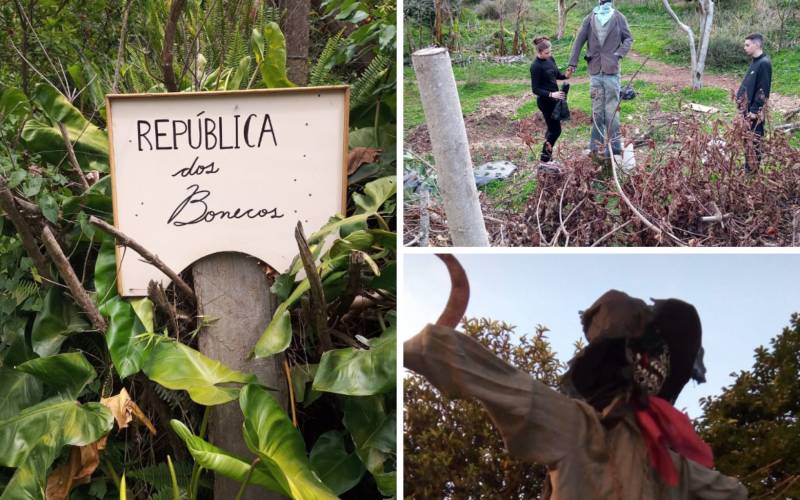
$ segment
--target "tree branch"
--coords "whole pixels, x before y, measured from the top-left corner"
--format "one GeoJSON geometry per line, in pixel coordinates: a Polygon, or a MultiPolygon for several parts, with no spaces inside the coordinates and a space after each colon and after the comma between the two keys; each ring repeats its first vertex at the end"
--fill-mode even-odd
{"type": "Polygon", "coordinates": [[[0,174],[0,206],[5,212],[19,234],[24,248],[31,258],[38,273],[43,279],[43,286],[48,290],[53,279],[49,271],[45,257],[41,252],[37,243],[29,226],[16,207],[13,195],[7,187],[5,178],[0,174]]]}
{"type": "Polygon", "coordinates": [[[72,268],[67,258],[62,251],[49,228],[45,227],[42,233],[42,240],[48,253],[59,270],[61,276],[69,288],[75,300],[87,315],[95,328],[105,335],[107,328],[107,324],[96,306],[91,300],[88,294],[72,268]]]}
{"type": "Polygon", "coordinates": [[[197,300],[193,290],[189,286],[178,274],[173,271],[156,255],[147,250],[143,246],[120,231],[116,228],[110,225],[94,216],[90,216],[89,222],[102,231],[115,237],[119,245],[129,247],[135,251],[148,262],[170,278],[176,286],[189,297],[196,302],[197,300]]]}
{"type": "Polygon", "coordinates": [[[178,92],[179,88],[175,78],[175,74],[173,66],[175,37],[179,19],[187,0],[174,0],[171,6],[164,32],[164,43],[161,56],[161,67],[165,85],[168,92],[178,92]]]}
{"type": "Polygon", "coordinates": [[[78,177],[85,191],[90,187],[82,171],[75,155],[73,146],[69,137],[68,131],[63,123],[57,121],[57,124],[64,140],[72,168],[75,174],[78,177]]]}
{"type": "Polygon", "coordinates": [[[310,320],[319,339],[323,352],[333,349],[327,324],[327,310],[322,283],[304,234],[302,224],[298,222],[295,232],[295,237],[300,251],[300,255],[310,286],[312,303],[310,309],[310,320]]]}
{"type": "Polygon", "coordinates": [[[114,78],[112,86],[112,94],[116,94],[119,80],[121,59],[122,59],[125,44],[125,40],[128,16],[130,11],[132,0],[127,0],[121,28],[120,41],[118,52],[118,56],[115,68],[114,78]]]}

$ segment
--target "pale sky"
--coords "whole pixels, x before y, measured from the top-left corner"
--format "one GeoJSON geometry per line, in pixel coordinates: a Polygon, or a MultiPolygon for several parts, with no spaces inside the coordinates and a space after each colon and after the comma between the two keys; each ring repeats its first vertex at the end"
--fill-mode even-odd
{"type": "MultiPolygon", "coordinates": [[[[538,323],[551,329],[547,334],[558,359],[565,362],[573,356],[573,344],[582,334],[578,311],[586,309],[607,290],[616,289],[649,302],[649,298],[677,298],[693,304],[698,311],[702,322],[707,384],[697,385],[691,380],[685,387],[676,404],[694,419],[702,415],[697,399],[704,396],[721,394],[721,387],[732,384],[731,372],[752,369],[755,348],[762,345],[769,346],[769,341],[789,325],[791,313],[800,312],[800,254],[773,253],[745,254],[688,254],[672,252],[665,254],[542,254],[462,254],[456,253],[470,280],[471,297],[466,316],[484,317],[516,325],[518,334],[533,334],[538,323]]],[[[435,322],[445,305],[449,292],[449,277],[443,263],[432,254],[407,253],[403,254],[399,334],[402,340],[412,337],[427,323],[435,322]]]]}

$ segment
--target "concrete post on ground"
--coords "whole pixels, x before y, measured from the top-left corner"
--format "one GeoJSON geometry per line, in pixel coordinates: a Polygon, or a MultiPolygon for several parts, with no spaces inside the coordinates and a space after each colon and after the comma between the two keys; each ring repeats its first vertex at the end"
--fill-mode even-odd
{"type": "MultiPolygon", "coordinates": [[[[193,265],[193,276],[200,315],[217,319],[201,329],[198,342],[201,353],[233,369],[257,375],[264,384],[280,390],[272,393],[284,409],[288,409],[288,383],[285,372],[283,353],[265,358],[245,361],[253,347],[258,341],[272,317],[275,309],[275,299],[269,288],[267,275],[260,267],[256,258],[240,253],[229,252],[214,254],[201,259],[193,265]]],[[[210,442],[228,452],[253,460],[255,456],[249,451],[244,441],[242,430],[244,419],[238,400],[229,403],[212,407],[208,434],[210,442]]],[[[214,499],[234,499],[242,484],[215,473],[214,499]]],[[[283,496],[251,485],[244,494],[243,500],[281,500],[283,496]]]]}
{"type": "Polygon", "coordinates": [[[476,187],[465,126],[449,54],[446,48],[426,48],[411,54],[434,156],[440,189],[445,207],[450,232],[454,247],[490,246],[476,187]]]}

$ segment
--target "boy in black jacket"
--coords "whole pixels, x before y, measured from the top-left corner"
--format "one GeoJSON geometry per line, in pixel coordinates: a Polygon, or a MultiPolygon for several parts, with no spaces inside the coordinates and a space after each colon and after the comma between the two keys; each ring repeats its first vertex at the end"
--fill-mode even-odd
{"type": "Polygon", "coordinates": [[[745,38],[744,51],[753,58],[737,94],[737,103],[744,94],[746,98],[746,105],[742,111],[750,124],[750,128],[754,133],[754,142],[755,158],[752,157],[752,153],[746,153],[746,161],[745,168],[749,174],[757,171],[761,158],[761,142],[764,132],[764,124],[763,117],[758,116],[761,109],[764,105],[770,94],[772,71],[771,63],[762,49],[763,41],[762,35],[758,33],[752,33],[745,38]],[[756,164],[751,168],[752,163],[756,164]]]}

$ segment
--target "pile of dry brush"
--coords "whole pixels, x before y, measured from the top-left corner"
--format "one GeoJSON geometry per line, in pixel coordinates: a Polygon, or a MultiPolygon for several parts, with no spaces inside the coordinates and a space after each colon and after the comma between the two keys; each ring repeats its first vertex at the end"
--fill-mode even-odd
{"type": "MultiPolygon", "coordinates": [[[[538,187],[530,194],[523,210],[516,211],[481,194],[487,230],[492,246],[594,246],[601,245],[634,246],[800,246],[800,150],[790,144],[791,135],[771,128],[769,110],[764,109],[767,132],[763,140],[761,168],[757,175],[750,176],[743,169],[745,155],[753,155],[752,135],[743,116],[736,116],[732,122],[719,119],[707,124],[696,115],[676,113],[650,117],[655,124],[648,133],[660,128],[666,132],[667,140],[657,148],[647,132],[632,140],[637,145],[649,145],[653,152],[628,175],[606,168],[574,149],[559,159],[565,164],[559,173],[539,171],[538,187]]],[[[429,207],[432,232],[440,234],[432,239],[432,246],[449,245],[443,205],[429,207]]],[[[406,241],[412,241],[419,227],[420,207],[407,204],[404,218],[406,241]]],[[[519,136],[525,145],[536,152],[535,124],[523,119],[519,136]]]]}

